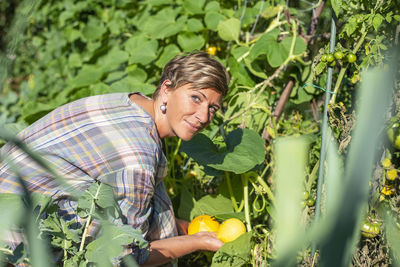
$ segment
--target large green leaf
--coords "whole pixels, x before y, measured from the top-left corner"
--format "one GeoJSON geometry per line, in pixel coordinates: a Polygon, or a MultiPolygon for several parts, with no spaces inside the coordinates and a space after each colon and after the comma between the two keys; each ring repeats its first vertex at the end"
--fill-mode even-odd
{"type": "Polygon", "coordinates": [[[149,84],[139,81],[134,77],[132,77],[128,76],[121,80],[114,83],[110,85],[110,91],[113,92],[140,92],[146,95],[150,95],[154,92],[155,88],[153,85],[149,84]]]}
{"type": "Polygon", "coordinates": [[[183,6],[189,13],[194,14],[199,14],[203,13],[203,7],[206,1],[207,0],[184,0],[183,2],[183,6]]]}
{"type": "Polygon", "coordinates": [[[82,30],[82,34],[85,39],[90,41],[97,40],[105,33],[107,28],[105,26],[102,21],[94,17],[90,17],[89,21],[88,22],[84,27],[82,30]]]}
{"type": "Polygon", "coordinates": [[[224,16],[217,12],[213,11],[208,11],[210,12],[207,12],[204,18],[204,21],[206,25],[209,30],[216,31],[219,24],[224,18],[224,16]]]}
{"type": "Polygon", "coordinates": [[[233,266],[238,267],[249,264],[249,258],[251,250],[252,244],[251,240],[252,236],[251,231],[242,235],[235,240],[224,244],[214,255],[212,261],[211,267],[229,267],[233,266]]]}
{"type": "Polygon", "coordinates": [[[124,45],[126,51],[130,54],[129,63],[139,63],[144,65],[148,64],[152,61],[157,58],[158,41],[152,40],[143,35],[138,35],[132,37],[126,41],[124,45]]]}
{"type": "Polygon", "coordinates": [[[190,219],[193,219],[195,217],[206,214],[212,216],[222,216],[225,214],[230,214],[234,213],[234,211],[231,200],[221,195],[211,196],[212,195],[208,195],[195,202],[193,208],[190,213],[190,219]]]}
{"type": "Polygon", "coordinates": [[[247,129],[236,129],[228,134],[226,141],[227,148],[225,151],[220,149],[206,136],[202,134],[197,135],[189,141],[182,143],[182,150],[200,164],[211,167],[218,170],[231,171],[237,173],[243,173],[253,168],[264,161],[265,156],[264,141],[255,131],[247,129]]]}
{"type": "Polygon", "coordinates": [[[192,18],[187,21],[187,30],[190,32],[196,32],[200,31],[204,28],[202,23],[201,20],[193,18],[192,18]]]}
{"type": "Polygon", "coordinates": [[[151,16],[144,20],[143,25],[138,25],[142,30],[146,34],[156,39],[162,39],[176,34],[184,28],[186,20],[182,19],[176,21],[175,19],[179,13],[181,9],[179,8],[166,7],[161,10],[155,15],[151,16]]]}
{"type": "Polygon", "coordinates": [[[129,57],[129,54],[125,51],[120,50],[118,47],[115,47],[109,51],[106,55],[98,59],[97,65],[101,66],[103,71],[105,72],[109,72],[123,63],[127,62],[129,57]]]}
{"type": "MultiPolygon", "coordinates": [[[[274,68],[279,66],[288,58],[293,38],[289,37],[284,39],[279,43],[277,39],[279,31],[276,29],[261,36],[257,41],[252,47],[249,55],[248,60],[254,60],[261,55],[267,55],[268,63],[274,68]]],[[[306,49],[306,45],[304,40],[300,38],[296,38],[293,53],[295,55],[303,53],[306,49]]]]}
{"type": "Polygon", "coordinates": [[[179,47],[174,44],[169,44],[171,45],[165,46],[163,51],[161,55],[157,61],[156,60],[156,65],[161,68],[162,68],[173,58],[181,52],[179,48],[179,47]]]}
{"type": "Polygon", "coordinates": [[[68,82],[69,88],[79,88],[87,86],[98,82],[102,76],[103,74],[103,70],[102,68],[97,66],[98,65],[84,65],[82,69],[79,71],[78,75],[73,78],[69,81],[68,82]]]}
{"type": "Polygon", "coordinates": [[[189,221],[191,220],[190,215],[191,212],[194,206],[194,202],[195,202],[192,196],[192,195],[184,185],[180,193],[180,204],[178,210],[178,215],[180,219],[183,219],[189,221]]]}
{"type": "Polygon", "coordinates": [[[190,32],[186,33],[182,33],[178,35],[178,40],[177,38],[178,43],[181,47],[183,51],[188,52],[201,49],[205,43],[205,41],[204,39],[201,35],[197,35],[193,33],[188,33],[190,32]]]}
{"type": "Polygon", "coordinates": [[[217,28],[218,32],[218,34],[222,40],[229,41],[231,41],[238,40],[240,29],[240,20],[239,20],[235,18],[230,18],[224,21],[220,21],[217,28]]]}
{"type": "Polygon", "coordinates": [[[104,222],[102,223],[104,233],[102,236],[88,244],[86,248],[87,250],[86,257],[89,262],[93,262],[99,264],[104,264],[108,262],[114,263],[121,254],[123,250],[123,245],[128,245],[135,242],[142,248],[146,247],[147,243],[143,238],[140,230],[133,229],[130,225],[117,226],[104,222]]]}

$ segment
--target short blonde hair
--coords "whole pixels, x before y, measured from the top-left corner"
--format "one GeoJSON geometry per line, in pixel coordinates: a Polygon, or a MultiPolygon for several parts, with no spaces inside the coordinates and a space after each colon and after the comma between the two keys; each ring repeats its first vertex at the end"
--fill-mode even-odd
{"type": "Polygon", "coordinates": [[[164,67],[159,84],[153,95],[153,99],[157,98],[159,94],[161,86],[166,79],[170,80],[171,84],[167,86],[174,89],[189,83],[192,84],[194,89],[199,89],[212,88],[218,91],[224,96],[227,94],[229,87],[229,75],[223,65],[215,59],[211,58],[209,54],[204,52],[197,52],[193,53],[187,54],[177,56],[168,63],[164,67]]]}

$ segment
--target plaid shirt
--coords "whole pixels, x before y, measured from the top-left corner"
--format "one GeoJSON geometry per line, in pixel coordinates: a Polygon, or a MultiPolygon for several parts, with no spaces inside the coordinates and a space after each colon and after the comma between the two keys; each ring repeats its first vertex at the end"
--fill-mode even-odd
{"type": "MultiPolygon", "coordinates": [[[[162,149],[162,145],[157,132],[156,126],[151,116],[139,106],[129,100],[128,94],[121,93],[87,97],[62,106],[53,111],[24,130],[18,135],[20,139],[36,151],[49,162],[55,171],[65,178],[68,184],[82,191],[86,190],[94,181],[101,181],[112,186],[120,207],[129,225],[142,231],[144,237],[149,241],[176,236],[177,232],[172,206],[162,181],[167,171],[167,161],[162,149]]],[[[40,193],[51,197],[56,200],[60,207],[61,215],[71,218],[76,218],[77,202],[68,199],[68,193],[46,172],[16,147],[6,144],[1,150],[1,158],[9,158],[18,166],[30,191],[40,193]]],[[[22,193],[21,188],[16,176],[12,173],[7,164],[3,163],[0,167],[0,193],[22,193]]],[[[140,265],[148,258],[148,249],[139,249],[134,246],[132,250],[128,252],[134,255],[140,265]]],[[[91,229],[94,234],[97,229],[91,229]]]]}

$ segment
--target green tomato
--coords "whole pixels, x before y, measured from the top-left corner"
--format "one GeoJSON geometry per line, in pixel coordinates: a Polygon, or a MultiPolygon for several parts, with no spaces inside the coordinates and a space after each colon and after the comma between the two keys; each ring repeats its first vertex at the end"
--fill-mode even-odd
{"type": "Polygon", "coordinates": [[[324,62],[328,61],[327,60],[327,54],[323,54],[321,57],[321,61],[324,62]]]}
{"type": "Polygon", "coordinates": [[[354,63],[357,59],[356,55],[352,53],[349,53],[346,58],[349,63],[354,63]]]}
{"type": "Polygon", "coordinates": [[[387,129],[387,135],[392,144],[396,149],[400,150],[400,130],[399,123],[393,123],[391,127],[387,129]]]}
{"type": "Polygon", "coordinates": [[[363,237],[368,238],[373,238],[380,234],[380,223],[374,223],[367,221],[366,221],[362,224],[361,228],[361,232],[363,237]]]}
{"type": "Polygon", "coordinates": [[[343,57],[343,53],[341,51],[337,51],[334,53],[334,57],[338,60],[342,59],[343,57]]]}
{"type": "Polygon", "coordinates": [[[309,192],[307,191],[303,191],[302,195],[302,199],[305,200],[307,200],[309,197],[309,192]]]}
{"type": "Polygon", "coordinates": [[[331,61],[333,62],[329,62],[328,66],[329,64],[329,67],[335,67],[336,65],[336,61],[331,61]]]}
{"type": "Polygon", "coordinates": [[[328,62],[333,62],[334,60],[335,59],[333,54],[328,54],[326,60],[328,62]]]}
{"type": "Polygon", "coordinates": [[[316,199],[310,198],[306,201],[307,206],[311,207],[315,205],[315,200],[316,199]]]}

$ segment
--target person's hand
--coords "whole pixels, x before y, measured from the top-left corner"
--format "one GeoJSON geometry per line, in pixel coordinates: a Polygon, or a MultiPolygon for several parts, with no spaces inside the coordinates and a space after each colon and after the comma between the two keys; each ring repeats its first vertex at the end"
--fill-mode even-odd
{"type": "Polygon", "coordinates": [[[188,230],[189,222],[187,221],[176,218],[176,224],[179,236],[180,235],[186,235],[188,234],[188,230]]]}
{"type": "Polygon", "coordinates": [[[206,250],[216,252],[224,243],[216,237],[216,233],[214,232],[199,232],[193,235],[193,236],[200,239],[203,245],[201,249],[204,250],[206,250]]]}

